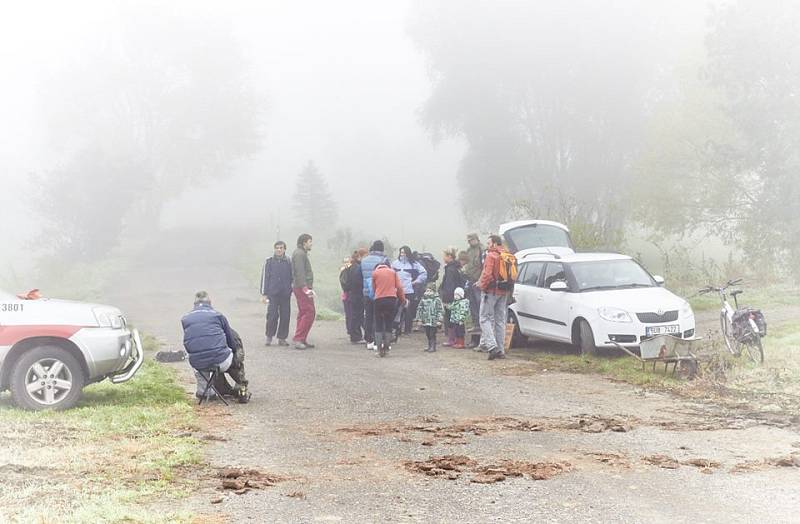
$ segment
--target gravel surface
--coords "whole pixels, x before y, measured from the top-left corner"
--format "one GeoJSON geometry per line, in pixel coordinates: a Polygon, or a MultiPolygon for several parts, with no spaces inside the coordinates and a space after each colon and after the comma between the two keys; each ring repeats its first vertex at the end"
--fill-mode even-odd
{"type": "Polygon", "coordinates": [[[125,280],[131,288],[108,298],[123,307],[139,326],[180,348],[179,318],[202,279],[229,275],[210,293],[244,339],[253,399],[248,405],[203,406],[213,433],[225,439],[209,441],[208,458],[213,467],[233,466],[253,469],[279,481],[239,494],[223,490],[217,478],[188,500],[186,509],[236,522],[525,522],[644,522],[684,521],[705,522],[796,522],[800,499],[800,467],[778,465],[777,459],[800,452],[800,436],[795,428],[767,426],[712,407],[593,376],[534,371],[519,373],[523,360],[485,361],[485,355],[466,350],[443,349],[434,354],[424,354],[422,336],[404,337],[383,360],[345,338],[343,322],[317,322],[310,336],[318,348],[303,351],[263,345],[263,308],[226,268],[176,272],[174,285],[158,289],[158,307],[132,274],[125,280]],[[490,484],[474,483],[480,469],[508,462],[566,464],[565,470],[543,481],[523,474],[490,484]],[[448,455],[467,456],[473,465],[431,476],[408,465],[448,455]]]}

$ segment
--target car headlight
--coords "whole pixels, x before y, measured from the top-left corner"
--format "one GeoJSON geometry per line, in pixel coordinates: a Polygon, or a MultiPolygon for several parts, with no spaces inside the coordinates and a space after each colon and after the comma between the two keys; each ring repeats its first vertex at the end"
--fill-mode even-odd
{"type": "Polygon", "coordinates": [[[682,306],[680,310],[680,314],[681,318],[687,318],[693,316],[693,311],[690,304],[686,301],[683,306],[682,306]]]}
{"type": "Polygon", "coordinates": [[[613,322],[632,322],[630,315],[625,311],[621,309],[617,308],[609,307],[602,307],[598,309],[599,316],[606,320],[613,322]]]}
{"type": "Polygon", "coordinates": [[[94,308],[93,312],[99,327],[107,327],[115,329],[119,329],[123,327],[123,322],[120,316],[113,311],[110,311],[99,308],[94,308]]]}

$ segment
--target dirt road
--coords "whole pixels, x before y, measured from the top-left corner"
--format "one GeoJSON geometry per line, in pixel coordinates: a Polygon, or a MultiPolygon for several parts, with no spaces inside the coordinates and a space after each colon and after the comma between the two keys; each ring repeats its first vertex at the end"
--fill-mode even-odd
{"type": "MultiPolygon", "coordinates": [[[[263,310],[250,290],[233,276],[209,291],[245,340],[253,399],[249,405],[203,407],[219,440],[210,442],[207,458],[214,467],[234,466],[253,469],[270,478],[254,485],[240,494],[220,489],[222,479],[208,482],[208,487],[187,501],[188,509],[201,514],[219,514],[233,522],[528,522],[534,520],[596,522],[686,521],[707,522],[754,521],[796,522],[800,499],[800,435],[795,428],[766,425],[731,412],[591,376],[535,371],[522,360],[486,361],[484,355],[465,350],[443,350],[431,355],[421,352],[422,337],[403,338],[384,360],[346,340],[341,322],[320,322],[311,331],[318,348],[304,351],[263,346],[263,310]]],[[[123,292],[115,299],[142,328],[180,347],[178,318],[205,277],[225,272],[220,269],[184,270],[175,288],[159,289],[159,300],[175,311],[153,306],[153,296],[123,292]]]]}

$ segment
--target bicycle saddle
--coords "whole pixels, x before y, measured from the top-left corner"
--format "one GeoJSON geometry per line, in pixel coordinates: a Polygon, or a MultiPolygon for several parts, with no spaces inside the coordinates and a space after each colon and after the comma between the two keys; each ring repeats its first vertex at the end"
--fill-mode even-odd
{"type": "Polygon", "coordinates": [[[734,297],[744,292],[742,291],[744,290],[734,290],[729,294],[733,297],[734,297]]]}

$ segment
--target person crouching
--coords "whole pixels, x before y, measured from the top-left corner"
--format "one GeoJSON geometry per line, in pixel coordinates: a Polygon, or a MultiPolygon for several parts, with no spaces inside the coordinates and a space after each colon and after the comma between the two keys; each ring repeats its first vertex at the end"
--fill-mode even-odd
{"type": "Polygon", "coordinates": [[[425,291],[422,298],[417,307],[417,311],[416,318],[424,328],[428,342],[428,346],[425,352],[436,352],[437,339],[437,330],[443,321],[444,313],[444,307],[441,299],[433,288],[429,287],[425,291]]]}
{"type": "Polygon", "coordinates": [[[236,383],[234,393],[241,404],[250,401],[250,394],[247,389],[248,383],[245,377],[243,347],[239,338],[233,331],[224,315],[213,309],[209,296],[205,291],[196,292],[193,310],[182,317],[181,322],[184,333],[184,346],[188,355],[190,364],[194,370],[197,383],[196,395],[199,399],[206,389],[209,378],[209,370],[217,365],[222,373],[227,373],[236,383]],[[236,351],[239,347],[243,351],[236,351]]]}
{"type": "Polygon", "coordinates": [[[405,305],[406,300],[403,287],[397,274],[387,263],[383,262],[376,266],[372,274],[372,280],[374,295],[375,342],[378,346],[377,356],[381,357],[385,356],[390,347],[394,318],[398,307],[405,305]]]}

